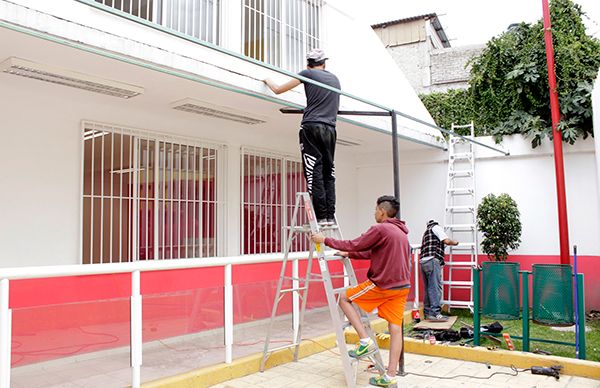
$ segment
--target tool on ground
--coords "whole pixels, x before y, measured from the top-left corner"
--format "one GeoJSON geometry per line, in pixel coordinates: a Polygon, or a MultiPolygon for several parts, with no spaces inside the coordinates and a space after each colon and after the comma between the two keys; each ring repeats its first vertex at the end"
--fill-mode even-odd
{"type": "Polygon", "coordinates": [[[514,344],[513,344],[511,339],[509,333],[503,333],[503,337],[507,346],[510,351],[511,349],[511,351],[515,349],[514,344]]]}
{"type": "MultiPolygon", "coordinates": [[[[337,224],[332,226],[320,227],[314,214],[314,210],[310,196],[307,192],[298,192],[296,198],[291,224],[288,229],[288,233],[280,275],[260,366],[261,372],[265,370],[265,364],[269,356],[274,352],[281,349],[294,348],[294,361],[297,361],[308,296],[310,282],[318,281],[323,283],[332,322],[335,329],[337,342],[344,370],[344,374],[347,386],[351,388],[356,387],[356,378],[358,371],[358,360],[349,356],[344,334],[344,329],[351,326],[349,322],[345,321],[340,311],[338,303],[340,294],[346,291],[348,285],[353,286],[357,285],[357,279],[349,258],[335,255],[330,251],[326,252],[324,244],[314,244],[310,238],[310,234],[322,232],[329,237],[341,239],[341,232],[337,224]],[[271,336],[274,322],[277,317],[277,309],[282,298],[289,293],[302,301],[299,311],[299,317],[293,317],[293,340],[291,344],[270,348],[271,336]],[[310,246],[305,277],[300,277],[299,272],[298,259],[289,260],[289,255],[294,239],[299,236],[303,236],[309,240],[310,246]],[[341,262],[345,272],[341,275],[335,275],[330,272],[329,266],[330,262],[341,262]],[[312,273],[312,264],[315,254],[320,268],[320,273],[312,273]],[[303,210],[309,225],[303,225],[300,221],[300,210],[303,210]],[[344,286],[334,288],[332,278],[338,283],[340,278],[344,280],[344,286]],[[290,260],[292,265],[291,277],[288,273],[287,267],[290,260]],[[287,286],[291,280],[292,286],[287,286]]],[[[365,357],[373,363],[381,375],[386,372],[378,347],[375,352],[365,357]]],[[[377,340],[371,328],[369,317],[363,310],[357,308],[362,322],[370,337],[376,344],[377,340]]]]}
{"type": "MultiPolygon", "coordinates": [[[[460,137],[450,136],[448,141],[449,147],[448,172],[445,205],[444,229],[450,238],[459,242],[457,246],[448,246],[448,258],[445,263],[448,269],[443,272],[443,280],[444,294],[441,303],[447,304],[449,309],[454,308],[473,308],[473,282],[472,267],[478,265],[477,250],[476,210],[474,152],[472,143],[460,137]],[[465,299],[456,295],[464,292],[468,290],[469,299],[465,301],[465,299]],[[468,256],[467,261],[462,257],[468,256]]],[[[452,131],[459,129],[470,129],[470,136],[474,138],[474,127],[472,122],[467,125],[452,125],[452,131]]]]}
{"type": "Polygon", "coordinates": [[[558,365],[554,365],[550,367],[532,366],[531,369],[531,373],[533,374],[550,376],[555,377],[556,380],[559,380],[560,376],[560,371],[562,370],[562,366],[558,365]]]}

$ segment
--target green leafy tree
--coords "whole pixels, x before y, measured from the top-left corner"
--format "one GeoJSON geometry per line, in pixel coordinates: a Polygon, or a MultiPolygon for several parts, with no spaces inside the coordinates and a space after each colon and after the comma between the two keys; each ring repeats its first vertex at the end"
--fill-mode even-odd
{"type": "MultiPolygon", "coordinates": [[[[468,92],[458,92],[440,93],[422,98],[426,107],[432,110],[432,117],[443,126],[452,121],[464,123],[474,121],[480,135],[493,135],[499,142],[504,135],[520,133],[531,139],[533,148],[540,145],[544,137],[552,138],[543,20],[533,24],[523,23],[513,27],[508,31],[490,40],[481,54],[473,59],[468,92]],[[468,98],[461,94],[469,94],[468,98]]],[[[582,20],[583,12],[580,6],[569,0],[553,0],[550,5],[558,91],[561,111],[561,120],[558,127],[564,141],[572,144],[579,138],[585,138],[592,134],[592,117],[591,96],[592,86],[600,66],[600,40],[586,35],[582,20]]]]}
{"type": "Polygon", "coordinates": [[[520,220],[520,214],[516,202],[507,194],[502,194],[498,196],[490,194],[483,198],[477,209],[477,222],[478,228],[483,234],[484,238],[481,244],[483,252],[497,261],[506,261],[508,255],[508,251],[519,247],[522,228],[520,220]]]}

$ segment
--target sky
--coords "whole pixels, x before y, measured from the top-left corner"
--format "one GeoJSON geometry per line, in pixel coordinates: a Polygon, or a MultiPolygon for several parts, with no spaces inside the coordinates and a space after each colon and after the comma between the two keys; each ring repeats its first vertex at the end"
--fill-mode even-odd
{"type": "MultiPolygon", "coordinates": [[[[500,34],[512,23],[526,22],[530,23],[542,18],[542,0],[421,0],[417,1],[401,0],[359,0],[363,5],[358,6],[361,15],[367,23],[372,24],[430,13],[437,13],[452,47],[476,44],[484,44],[491,38],[500,34]]],[[[600,38],[600,0],[575,0],[588,15],[584,17],[584,22],[590,35],[600,38]]]]}

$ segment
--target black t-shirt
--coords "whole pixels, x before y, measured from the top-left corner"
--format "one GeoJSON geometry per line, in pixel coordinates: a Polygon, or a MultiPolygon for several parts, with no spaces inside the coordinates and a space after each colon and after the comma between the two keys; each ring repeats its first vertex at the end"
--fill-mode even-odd
{"type": "MultiPolygon", "coordinates": [[[[310,122],[323,123],[335,126],[339,106],[340,94],[330,91],[318,86],[303,82],[305,89],[307,103],[302,120],[302,124],[310,122]]],[[[299,75],[317,81],[335,88],[340,89],[340,83],[337,77],[333,74],[325,70],[315,69],[307,69],[300,72],[299,75]]]]}

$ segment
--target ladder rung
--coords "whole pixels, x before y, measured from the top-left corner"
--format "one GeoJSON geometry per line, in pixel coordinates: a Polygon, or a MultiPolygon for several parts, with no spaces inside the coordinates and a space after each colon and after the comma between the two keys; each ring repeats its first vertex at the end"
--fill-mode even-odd
{"type": "Polygon", "coordinates": [[[280,294],[289,292],[300,291],[304,290],[308,287],[305,286],[305,287],[292,288],[280,290],[280,294]]]}
{"type": "Polygon", "coordinates": [[[451,161],[452,159],[455,160],[470,159],[473,157],[473,153],[469,152],[465,152],[467,153],[456,153],[452,155],[450,155],[451,161]]]}
{"type": "Polygon", "coordinates": [[[446,207],[446,211],[456,213],[470,213],[475,211],[474,206],[467,205],[465,206],[450,206],[446,207]]]}
{"type": "Polygon", "coordinates": [[[473,171],[471,170],[456,170],[454,171],[450,171],[449,174],[450,176],[455,177],[469,177],[473,175],[473,171]]]}
{"type": "Polygon", "coordinates": [[[296,343],[291,343],[293,344],[284,345],[273,348],[267,350],[267,353],[271,353],[279,350],[286,349],[291,348],[289,347],[294,347],[300,344],[296,343]]]}
{"type": "Polygon", "coordinates": [[[307,279],[303,278],[299,278],[288,276],[283,276],[283,279],[287,280],[298,281],[304,281],[307,279]]]}
{"type": "MultiPolygon", "coordinates": [[[[308,233],[312,232],[311,226],[309,225],[303,225],[301,226],[285,226],[282,228],[289,230],[300,233],[308,233]]],[[[337,225],[330,225],[326,226],[320,226],[319,229],[321,231],[326,231],[337,230],[339,229],[337,225]]]]}
{"type": "Polygon", "coordinates": [[[449,224],[444,226],[445,229],[458,230],[474,230],[475,228],[475,224],[449,224]]]}
{"type": "Polygon", "coordinates": [[[454,195],[472,195],[474,194],[474,190],[471,188],[450,188],[449,187],[448,192],[454,195]]]}
{"type": "Polygon", "coordinates": [[[450,252],[459,251],[473,251],[475,247],[475,244],[473,243],[459,243],[459,245],[457,246],[450,246],[450,252]]]}
{"type": "Polygon", "coordinates": [[[456,306],[470,307],[473,306],[473,302],[469,301],[456,301],[442,300],[441,303],[450,305],[451,307],[456,306]]]}
{"type": "MultiPolygon", "coordinates": [[[[446,261],[445,264],[445,265],[450,266],[467,266],[471,267],[472,266],[477,265],[477,262],[471,261],[461,262],[455,261],[457,262],[450,262],[446,261]]],[[[463,268],[466,269],[468,268],[463,268]]],[[[470,269],[469,267],[468,269],[470,269]]]]}
{"type": "Polygon", "coordinates": [[[442,285],[449,285],[449,286],[458,288],[461,287],[470,287],[474,284],[473,283],[472,281],[441,281],[442,285]]]}

